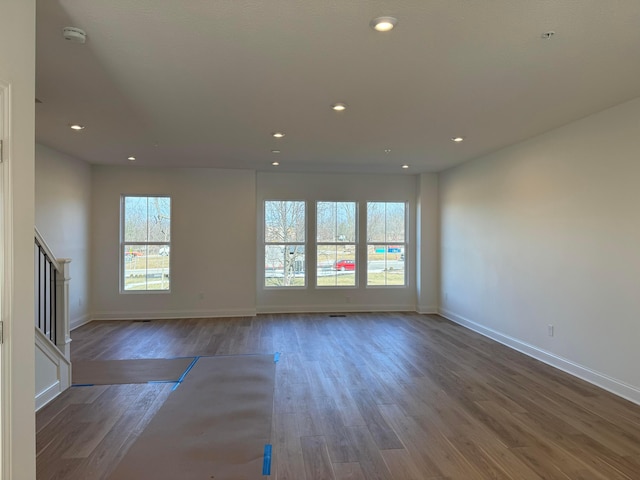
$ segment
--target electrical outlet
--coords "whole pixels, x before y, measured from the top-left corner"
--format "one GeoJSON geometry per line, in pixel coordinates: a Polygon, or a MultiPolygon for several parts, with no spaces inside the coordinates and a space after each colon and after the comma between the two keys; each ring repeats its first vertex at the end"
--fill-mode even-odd
{"type": "Polygon", "coordinates": [[[550,324],[548,326],[548,335],[551,337],[555,336],[554,335],[554,325],[550,324]]]}

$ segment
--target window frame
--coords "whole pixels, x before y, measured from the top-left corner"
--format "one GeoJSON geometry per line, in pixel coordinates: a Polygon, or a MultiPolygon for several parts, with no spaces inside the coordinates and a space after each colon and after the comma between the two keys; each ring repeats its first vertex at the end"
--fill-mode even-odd
{"type": "MultiPolygon", "coordinates": [[[[169,288],[165,289],[128,290],[125,288],[126,256],[125,251],[128,246],[150,246],[169,247],[169,253],[172,250],[171,245],[171,237],[173,210],[173,200],[170,194],[121,194],[120,199],[120,231],[119,254],[119,264],[120,268],[119,279],[119,294],[166,294],[171,293],[172,285],[171,277],[172,265],[172,257],[171,252],[169,255],[169,271],[168,280],[169,288]],[[169,198],[169,241],[159,242],[153,242],[149,241],[143,242],[137,241],[133,242],[125,240],[125,221],[126,209],[125,207],[127,198],[144,198],[148,199],[155,198],[169,198]]],[[[148,211],[147,213],[147,222],[148,220],[148,211]]]]}
{"type": "MultiPolygon", "coordinates": [[[[356,289],[359,287],[360,267],[360,260],[359,256],[360,248],[360,239],[359,230],[360,217],[359,212],[360,202],[356,200],[351,201],[315,200],[315,245],[316,249],[315,256],[316,267],[315,272],[315,282],[314,287],[318,289],[356,289]],[[354,260],[355,265],[354,274],[354,285],[318,285],[318,266],[317,261],[319,247],[324,246],[331,246],[336,247],[345,245],[354,247],[354,260]],[[353,204],[355,208],[354,229],[354,242],[339,242],[341,241],[330,242],[318,241],[318,205],[322,203],[327,203],[338,204],[342,203],[353,204]]],[[[336,261],[339,259],[336,256],[336,261]]],[[[337,275],[337,271],[334,273],[337,275]]]]}
{"type": "Polygon", "coordinates": [[[407,288],[409,285],[407,253],[408,253],[409,223],[409,213],[410,205],[408,201],[385,201],[365,200],[366,216],[365,232],[366,238],[364,244],[365,251],[363,255],[366,260],[365,287],[377,289],[380,288],[407,288]],[[404,265],[403,272],[403,284],[386,284],[386,276],[384,285],[369,284],[369,246],[384,245],[385,249],[385,254],[387,256],[389,247],[399,245],[402,249],[403,261],[404,265]],[[379,241],[370,241],[369,236],[369,224],[370,220],[369,207],[371,203],[381,204],[385,204],[385,226],[387,221],[386,204],[404,204],[404,233],[403,235],[404,239],[402,242],[396,241],[389,241],[385,238],[385,242],[379,241]]]}
{"type": "MultiPolygon", "coordinates": [[[[262,242],[263,246],[262,251],[262,255],[264,267],[261,284],[263,289],[268,290],[279,290],[292,289],[296,290],[307,289],[309,285],[308,260],[309,250],[308,246],[309,240],[309,231],[308,227],[309,223],[308,204],[308,200],[294,199],[275,199],[271,198],[263,201],[262,217],[263,223],[262,242]],[[304,278],[304,285],[266,285],[266,275],[267,257],[266,250],[268,246],[284,246],[286,248],[290,246],[303,246],[304,255],[303,264],[304,278]],[[298,202],[303,204],[304,220],[304,225],[303,229],[304,235],[304,242],[267,241],[267,202],[298,202]]],[[[284,262],[283,264],[283,273],[284,271],[284,262]]]]}

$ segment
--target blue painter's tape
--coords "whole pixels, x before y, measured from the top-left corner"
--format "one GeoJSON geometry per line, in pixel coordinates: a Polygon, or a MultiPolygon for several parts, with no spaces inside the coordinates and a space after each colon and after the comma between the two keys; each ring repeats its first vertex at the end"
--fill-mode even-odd
{"type": "Polygon", "coordinates": [[[193,360],[190,364],[186,369],[185,371],[178,380],[172,389],[174,392],[183,381],[187,375],[191,370],[199,359],[201,357],[197,356],[193,360]]]}
{"type": "Polygon", "coordinates": [[[280,352],[276,352],[274,355],[274,363],[277,363],[279,361],[280,357],[280,352]]]}
{"type": "Polygon", "coordinates": [[[270,475],[271,471],[272,444],[265,444],[264,452],[263,465],[263,470],[262,474],[265,475],[270,475]]]}
{"type": "Polygon", "coordinates": [[[173,383],[177,383],[177,381],[171,380],[162,380],[158,381],[148,381],[147,384],[160,384],[173,383]]]}
{"type": "Polygon", "coordinates": [[[178,383],[181,383],[194,366],[199,359],[200,358],[199,356],[194,358],[185,371],[178,380],[178,383]]]}

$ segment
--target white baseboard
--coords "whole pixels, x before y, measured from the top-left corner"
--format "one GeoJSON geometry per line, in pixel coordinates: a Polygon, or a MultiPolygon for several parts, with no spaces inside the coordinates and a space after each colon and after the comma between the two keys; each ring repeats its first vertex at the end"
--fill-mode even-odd
{"type": "Polygon", "coordinates": [[[251,316],[256,316],[256,309],[223,309],[219,310],[201,310],[179,311],[167,311],[169,310],[156,311],[122,312],[114,311],[106,312],[93,312],[90,316],[91,320],[139,320],[200,318],[240,317],[251,316]]]}
{"type": "Polygon", "coordinates": [[[258,314],[298,313],[329,313],[338,312],[347,313],[351,312],[355,313],[362,312],[416,312],[416,305],[368,305],[346,304],[325,305],[276,305],[262,306],[257,309],[258,314]]]}
{"type": "Polygon", "coordinates": [[[36,412],[42,408],[58,396],[62,391],[61,385],[59,381],[57,381],[41,392],[36,395],[35,400],[35,404],[36,412]]]}
{"type": "Polygon", "coordinates": [[[89,314],[85,314],[81,316],[74,319],[70,321],[70,331],[90,322],[91,318],[89,314]]]}
{"type": "Polygon", "coordinates": [[[440,308],[439,312],[443,317],[529,356],[588,382],[639,405],[640,405],[640,388],[624,382],[542,349],[479,324],[448,310],[440,308]]]}
{"type": "Polygon", "coordinates": [[[440,309],[436,306],[432,306],[426,305],[427,306],[422,305],[418,305],[416,312],[420,314],[438,314],[440,309]]]}

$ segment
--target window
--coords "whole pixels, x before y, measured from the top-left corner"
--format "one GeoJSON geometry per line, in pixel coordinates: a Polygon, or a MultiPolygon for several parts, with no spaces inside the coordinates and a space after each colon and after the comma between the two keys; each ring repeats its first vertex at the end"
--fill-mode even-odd
{"type": "Polygon", "coordinates": [[[121,262],[122,268],[121,291],[168,291],[170,287],[170,259],[171,199],[167,196],[123,196],[121,202],[121,262]]]}
{"type": "Polygon", "coordinates": [[[357,270],[357,233],[356,202],[317,202],[316,209],[317,264],[317,274],[316,285],[320,287],[331,286],[356,286],[357,270]]]}
{"type": "Polygon", "coordinates": [[[367,286],[405,285],[405,251],[406,207],[405,203],[379,202],[368,202],[367,207],[367,286]]]}
{"type": "Polygon", "coordinates": [[[265,270],[265,287],[304,287],[306,283],[305,253],[306,231],[306,220],[305,216],[306,206],[305,201],[266,201],[264,218],[265,270]]]}

